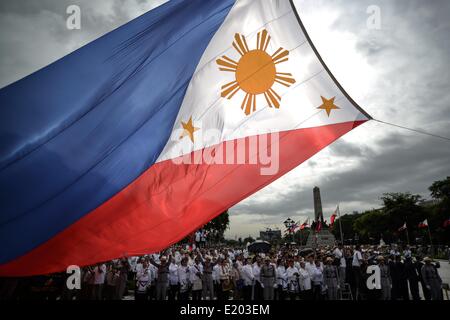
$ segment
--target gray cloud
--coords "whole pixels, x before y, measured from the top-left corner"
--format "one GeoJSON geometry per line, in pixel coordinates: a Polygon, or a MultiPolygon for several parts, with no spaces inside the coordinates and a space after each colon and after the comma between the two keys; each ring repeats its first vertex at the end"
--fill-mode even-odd
{"type": "MultiPolygon", "coordinates": [[[[343,212],[349,212],[377,207],[381,204],[379,197],[385,192],[407,192],[418,193],[425,197],[430,197],[427,188],[434,181],[446,177],[449,173],[450,148],[446,148],[433,138],[423,137],[413,137],[399,133],[393,133],[378,141],[373,150],[359,154],[362,158],[359,165],[354,169],[340,171],[338,167],[336,172],[329,176],[321,177],[320,184],[325,215],[330,216],[339,202],[343,212]],[[355,202],[360,205],[355,207],[355,202]]],[[[313,185],[306,186],[301,183],[290,185],[286,191],[278,195],[276,201],[248,201],[238,205],[232,210],[234,215],[247,214],[278,216],[280,221],[284,218],[290,216],[307,215],[313,218],[313,200],[312,191],[313,185]]],[[[355,146],[344,141],[339,141],[330,148],[340,150],[348,150],[351,158],[355,146]]],[[[340,154],[338,162],[346,159],[345,154],[340,154]]],[[[371,126],[378,126],[376,123],[371,126]]]]}
{"type": "Polygon", "coordinates": [[[80,0],[8,0],[0,2],[0,87],[7,85],[47,65],[122,25],[151,9],[165,2],[165,0],[104,0],[100,1],[80,0]],[[66,26],[67,15],[66,10],[69,5],[78,5],[81,10],[81,30],[69,30],[66,26]]]}

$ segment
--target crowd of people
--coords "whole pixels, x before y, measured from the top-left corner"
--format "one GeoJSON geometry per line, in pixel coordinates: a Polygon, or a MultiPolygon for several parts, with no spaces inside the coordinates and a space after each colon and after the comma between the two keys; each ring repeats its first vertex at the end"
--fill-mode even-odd
{"type": "MultiPolygon", "coordinates": [[[[208,247],[204,246],[194,248],[172,247],[160,253],[140,257],[124,258],[83,268],[81,275],[81,290],[69,290],[66,286],[66,273],[45,278],[41,281],[44,286],[33,295],[46,299],[81,300],[112,300],[133,299],[142,301],[149,300],[247,300],[338,300],[342,299],[365,300],[439,300],[443,300],[442,282],[439,272],[440,265],[422,252],[405,247],[400,250],[396,247],[352,246],[339,245],[333,248],[327,247],[306,250],[293,246],[283,246],[267,253],[252,253],[243,248],[208,247]],[[368,266],[375,266],[374,270],[378,269],[380,276],[373,289],[367,286],[367,279],[373,272],[367,273],[368,266]]],[[[20,291],[21,286],[17,285],[15,289],[20,291]]]]}

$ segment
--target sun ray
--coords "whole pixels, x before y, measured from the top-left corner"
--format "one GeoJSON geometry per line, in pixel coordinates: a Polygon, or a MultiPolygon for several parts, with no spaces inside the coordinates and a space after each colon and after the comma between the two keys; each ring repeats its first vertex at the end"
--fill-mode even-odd
{"type": "Polygon", "coordinates": [[[288,61],[289,51],[282,48],[281,48],[277,50],[276,54],[275,54],[272,56],[273,60],[274,63],[277,64],[287,61],[288,61]]]}
{"type": "Polygon", "coordinates": [[[238,65],[238,61],[237,63],[236,61],[232,59],[227,56],[222,56],[223,59],[237,66],[238,65]]]}
{"type": "Polygon", "coordinates": [[[225,56],[222,56],[222,58],[217,59],[216,62],[220,67],[221,65],[220,70],[223,71],[236,72],[237,66],[237,62],[225,56]]]}
{"type": "Polygon", "coordinates": [[[280,106],[281,97],[272,89],[269,89],[268,91],[264,93],[265,98],[269,105],[269,107],[274,107],[278,109],[280,106]]]}
{"type": "Polygon", "coordinates": [[[295,80],[290,73],[278,73],[277,71],[275,78],[275,82],[279,83],[287,87],[289,87],[296,82],[295,80]]]}
{"type": "Polygon", "coordinates": [[[241,109],[244,110],[244,111],[246,115],[250,115],[252,112],[256,111],[256,96],[252,94],[248,94],[248,92],[245,97],[241,106],[241,109]]]}
{"type": "Polygon", "coordinates": [[[241,56],[245,55],[249,50],[246,42],[245,37],[237,33],[235,35],[235,40],[233,43],[233,47],[238,51],[241,56]]]}
{"type": "Polygon", "coordinates": [[[284,51],[284,49],[280,47],[275,53],[271,56],[272,58],[279,54],[283,49],[284,51]]]}
{"type": "Polygon", "coordinates": [[[223,86],[222,87],[222,91],[221,96],[225,98],[230,99],[239,91],[240,87],[236,80],[223,86]]]}
{"type": "Polygon", "coordinates": [[[257,42],[257,48],[262,51],[266,51],[268,46],[271,39],[270,34],[269,36],[267,30],[264,29],[264,30],[258,33],[257,42]]]}

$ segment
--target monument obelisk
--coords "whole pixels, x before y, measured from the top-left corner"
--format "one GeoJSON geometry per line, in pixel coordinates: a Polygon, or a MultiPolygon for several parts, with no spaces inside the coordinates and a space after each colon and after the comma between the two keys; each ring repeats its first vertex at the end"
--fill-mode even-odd
{"type": "Polygon", "coordinates": [[[335,245],[335,237],[325,225],[324,221],[321,198],[320,190],[317,186],[313,188],[314,209],[315,217],[315,223],[316,227],[320,220],[322,227],[319,231],[315,230],[311,230],[307,240],[307,247],[314,248],[324,246],[330,246],[330,247],[335,245]]]}
{"type": "Polygon", "coordinates": [[[322,224],[324,223],[322,207],[320,191],[320,190],[317,186],[313,188],[314,206],[315,217],[315,221],[317,224],[320,220],[322,224]]]}

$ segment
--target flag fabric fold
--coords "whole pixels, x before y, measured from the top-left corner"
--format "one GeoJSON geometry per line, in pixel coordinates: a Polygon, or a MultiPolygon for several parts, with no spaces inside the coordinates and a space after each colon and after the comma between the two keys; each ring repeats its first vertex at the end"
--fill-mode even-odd
{"type": "Polygon", "coordinates": [[[238,0],[193,0],[168,2],[37,72],[0,90],[0,241],[5,245],[0,254],[0,276],[23,276],[61,271],[70,265],[84,266],[124,256],[153,253],[179,241],[224,211],[285,174],[348,132],[369,120],[370,116],[351,99],[327,68],[304,29],[292,1],[238,0]]]}

